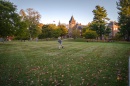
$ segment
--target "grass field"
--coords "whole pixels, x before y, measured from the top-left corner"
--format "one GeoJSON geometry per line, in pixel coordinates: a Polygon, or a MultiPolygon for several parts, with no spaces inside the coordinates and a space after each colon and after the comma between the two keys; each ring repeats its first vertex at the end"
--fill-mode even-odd
{"type": "Polygon", "coordinates": [[[67,41],[63,41],[64,49],[59,50],[57,41],[49,41],[29,42],[30,41],[23,42],[17,41],[14,41],[10,42],[0,43],[0,86],[128,86],[128,58],[130,54],[130,43],[126,43],[114,42],[113,43],[107,42],[81,42],[67,41]],[[118,81],[118,74],[120,74],[120,78],[118,81]]]}

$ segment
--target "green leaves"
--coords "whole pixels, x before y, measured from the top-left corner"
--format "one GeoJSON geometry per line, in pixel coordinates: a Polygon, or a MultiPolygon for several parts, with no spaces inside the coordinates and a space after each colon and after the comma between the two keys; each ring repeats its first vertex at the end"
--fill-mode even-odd
{"type": "Polygon", "coordinates": [[[91,27],[92,25],[92,29],[95,30],[100,37],[101,41],[102,40],[102,36],[105,32],[105,28],[107,28],[105,26],[107,22],[105,22],[109,20],[108,16],[107,18],[107,13],[104,7],[100,7],[98,4],[95,8],[96,9],[92,11],[94,15],[93,21],[91,27]]]}
{"type": "Polygon", "coordinates": [[[98,36],[97,35],[96,31],[89,30],[85,30],[87,31],[84,33],[85,38],[88,39],[94,39],[98,36]]]}
{"type": "Polygon", "coordinates": [[[117,2],[117,9],[119,10],[118,14],[119,14],[118,20],[119,18],[118,22],[119,20],[120,30],[120,35],[121,33],[124,38],[127,38],[128,42],[130,39],[130,1],[128,0],[119,0],[119,2],[117,2]]]}
{"type": "Polygon", "coordinates": [[[101,22],[99,23],[104,22],[106,21],[104,20],[109,20],[109,18],[107,18],[107,14],[105,8],[103,7],[101,7],[98,5],[95,7],[96,9],[92,11],[94,15],[94,16],[93,20],[97,22],[101,22]]]}
{"type": "Polygon", "coordinates": [[[20,18],[19,15],[14,11],[16,11],[16,7],[17,6],[13,5],[14,4],[10,2],[5,0],[1,0],[3,1],[0,1],[0,9],[1,7],[0,12],[1,16],[0,17],[0,36],[3,37],[14,35],[14,33],[16,29],[18,26],[16,25],[20,22],[20,18]]]}
{"type": "Polygon", "coordinates": [[[43,25],[42,30],[42,34],[38,37],[41,38],[53,38],[51,37],[57,38],[59,36],[63,36],[67,34],[67,30],[65,26],[63,25],[56,26],[55,24],[49,24],[47,25],[43,25]]]}
{"type": "Polygon", "coordinates": [[[21,17],[21,21],[22,21],[26,22],[28,30],[30,30],[28,32],[30,35],[30,39],[33,38],[37,37],[40,33],[41,35],[41,30],[39,26],[39,23],[41,16],[37,10],[36,12],[33,8],[29,8],[25,10],[21,9],[19,13],[21,17]]]}
{"type": "Polygon", "coordinates": [[[68,33],[68,29],[64,26],[66,25],[58,25],[58,29],[61,30],[61,34],[59,35],[63,36],[67,34],[68,33]]]}

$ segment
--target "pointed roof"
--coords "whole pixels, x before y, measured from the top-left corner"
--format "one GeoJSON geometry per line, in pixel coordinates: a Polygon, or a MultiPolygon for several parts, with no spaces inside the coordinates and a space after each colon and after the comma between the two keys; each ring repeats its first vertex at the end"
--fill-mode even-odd
{"type": "Polygon", "coordinates": [[[70,21],[69,22],[75,21],[73,16],[72,14],[70,21]]]}

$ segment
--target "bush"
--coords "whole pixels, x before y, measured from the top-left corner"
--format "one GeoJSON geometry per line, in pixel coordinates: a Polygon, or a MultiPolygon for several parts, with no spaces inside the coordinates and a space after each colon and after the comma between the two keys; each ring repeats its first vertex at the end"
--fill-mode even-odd
{"type": "Polygon", "coordinates": [[[123,40],[123,36],[122,38],[121,34],[117,33],[113,39],[114,40],[118,40],[119,41],[123,40]]]}
{"type": "Polygon", "coordinates": [[[96,31],[89,30],[85,30],[87,31],[82,35],[87,39],[94,39],[98,36],[97,35],[96,31]]]}

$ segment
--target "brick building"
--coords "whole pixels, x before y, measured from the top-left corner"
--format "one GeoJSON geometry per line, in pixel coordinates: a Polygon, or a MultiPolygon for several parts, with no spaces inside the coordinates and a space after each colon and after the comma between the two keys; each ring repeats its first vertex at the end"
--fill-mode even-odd
{"type": "Polygon", "coordinates": [[[118,23],[113,21],[112,20],[109,24],[108,22],[108,26],[111,30],[111,33],[109,35],[110,38],[113,38],[119,30],[118,27],[119,29],[118,23]]]}
{"type": "Polygon", "coordinates": [[[83,25],[80,24],[82,23],[76,23],[76,21],[72,15],[71,18],[69,22],[68,35],[70,37],[72,37],[72,30],[74,29],[79,30],[80,34],[81,35],[82,35],[82,31],[83,25]]]}

